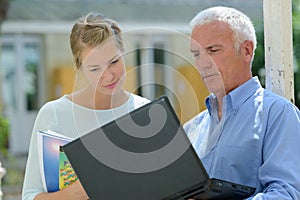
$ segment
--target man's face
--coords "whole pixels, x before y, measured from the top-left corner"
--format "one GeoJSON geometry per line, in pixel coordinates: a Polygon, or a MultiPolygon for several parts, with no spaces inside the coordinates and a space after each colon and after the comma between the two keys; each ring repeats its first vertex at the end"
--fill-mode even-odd
{"type": "MultiPolygon", "coordinates": [[[[244,58],[240,52],[236,53],[233,40],[233,34],[228,25],[222,22],[216,21],[201,25],[195,27],[191,35],[191,52],[194,54],[195,64],[199,71],[209,91],[213,93],[219,92],[225,89],[226,94],[237,87],[245,81],[245,74],[246,67],[244,58]]],[[[250,71],[250,66],[246,69],[250,71]]]]}

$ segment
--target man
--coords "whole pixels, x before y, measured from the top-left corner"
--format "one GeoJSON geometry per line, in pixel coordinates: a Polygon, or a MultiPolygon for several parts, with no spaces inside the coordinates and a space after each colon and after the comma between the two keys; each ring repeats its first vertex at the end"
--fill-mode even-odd
{"type": "Polygon", "coordinates": [[[192,28],[191,41],[191,51],[194,56],[195,64],[211,94],[206,99],[207,109],[186,123],[184,127],[194,147],[202,161],[210,177],[222,179],[254,187],[256,188],[256,192],[250,199],[256,200],[261,199],[300,199],[300,144],[300,114],[299,109],[285,99],[267,90],[263,89],[257,77],[252,77],[251,69],[256,43],[255,31],[251,21],[246,15],[232,8],[224,7],[212,7],[201,12],[193,18],[190,24],[192,28]]]}

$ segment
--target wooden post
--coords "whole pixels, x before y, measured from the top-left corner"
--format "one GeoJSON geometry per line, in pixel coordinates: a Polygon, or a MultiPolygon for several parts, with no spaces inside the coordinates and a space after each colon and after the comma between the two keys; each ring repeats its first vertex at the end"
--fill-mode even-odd
{"type": "Polygon", "coordinates": [[[264,24],[265,50],[265,57],[266,79],[266,88],[280,95],[285,97],[294,103],[294,79],[293,56],[292,29],[292,5],[291,0],[263,0],[264,24]]]}

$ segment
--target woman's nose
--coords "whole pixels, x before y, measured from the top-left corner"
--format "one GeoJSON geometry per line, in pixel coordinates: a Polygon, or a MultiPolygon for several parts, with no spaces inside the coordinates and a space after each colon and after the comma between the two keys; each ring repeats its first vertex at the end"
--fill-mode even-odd
{"type": "Polygon", "coordinates": [[[114,76],[112,71],[108,68],[106,68],[106,69],[103,73],[101,77],[102,80],[104,81],[108,81],[112,80],[114,76]]]}

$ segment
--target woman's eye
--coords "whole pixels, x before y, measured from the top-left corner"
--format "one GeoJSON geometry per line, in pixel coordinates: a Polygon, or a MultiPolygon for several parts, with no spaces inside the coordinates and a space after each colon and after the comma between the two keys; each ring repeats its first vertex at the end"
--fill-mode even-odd
{"type": "Polygon", "coordinates": [[[92,72],[101,70],[101,68],[99,67],[93,67],[95,68],[91,68],[90,71],[92,72]]]}
{"type": "Polygon", "coordinates": [[[89,71],[93,72],[98,70],[97,69],[92,69],[89,71]]]}
{"type": "Polygon", "coordinates": [[[112,65],[118,63],[119,62],[119,58],[114,60],[111,62],[112,65]]]}

